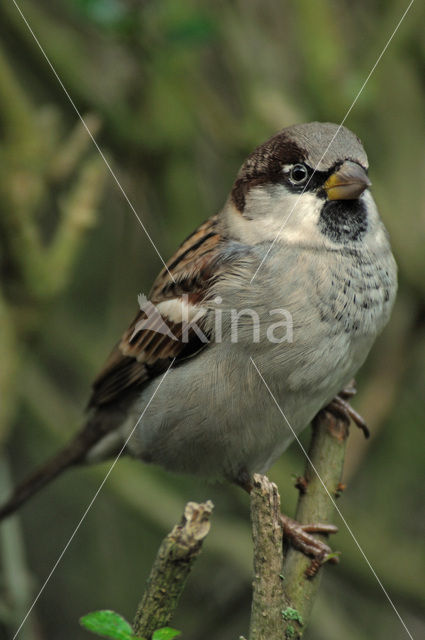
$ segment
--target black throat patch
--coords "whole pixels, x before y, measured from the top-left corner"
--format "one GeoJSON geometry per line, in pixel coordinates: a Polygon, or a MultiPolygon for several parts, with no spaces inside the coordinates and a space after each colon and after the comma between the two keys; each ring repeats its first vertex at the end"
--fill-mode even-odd
{"type": "Polygon", "coordinates": [[[333,241],[342,243],[348,240],[357,241],[363,238],[368,228],[367,211],[364,202],[359,199],[354,200],[337,200],[327,201],[324,205],[321,212],[319,222],[319,228],[322,233],[333,241]]]}

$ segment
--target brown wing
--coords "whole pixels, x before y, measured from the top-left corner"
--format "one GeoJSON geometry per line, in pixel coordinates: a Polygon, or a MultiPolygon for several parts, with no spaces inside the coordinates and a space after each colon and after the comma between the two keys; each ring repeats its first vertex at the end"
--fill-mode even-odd
{"type": "Polygon", "coordinates": [[[132,323],[110,355],[103,369],[94,382],[89,407],[98,407],[118,400],[125,394],[141,389],[149,379],[165,370],[174,357],[177,361],[193,353],[204,345],[193,331],[188,332],[188,340],[182,341],[182,324],[174,321],[166,314],[158,313],[154,306],[166,301],[180,301],[185,293],[185,299],[194,306],[204,298],[214,278],[214,266],[216,262],[221,239],[216,215],[205,222],[185,240],[155,280],[149,298],[132,323]]]}

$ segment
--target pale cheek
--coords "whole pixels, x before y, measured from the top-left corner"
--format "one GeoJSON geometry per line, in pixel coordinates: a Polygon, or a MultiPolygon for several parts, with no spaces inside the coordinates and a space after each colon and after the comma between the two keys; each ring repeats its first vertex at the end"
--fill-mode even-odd
{"type": "Polygon", "coordinates": [[[269,211],[264,211],[264,207],[261,208],[261,213],[257,211],[253,207],[245,208],[245,215],[241,215],[236,209],[232,203],[228,203],[225,207],[222,214],[225,220],[225,223],[229,231],[229,235],[248,245],[254,245],[264,241],[273,241],[278,233],[282,223],[282,216],[278,217],[271,215],[269,211]]]}
{"type": "Polygon", "coordinates": [[[225,210],[229,226],[236,237],[248,244],[255,244],[265,241],[283,240],[289,242],[302,242],[318,236],[318,222],[323,201],[317,198],[314,194],[306,193],[301,195],[288,193],[284,187],[273,187],[268,190],[261,188],[251,190],[247,197],[243,216],[229,203],[225,210]]]}
{"type": "Polygon", "coordinates": [[[287,243],[296,244],[311,243],[315,244],[319,236],[318,223],[323,202],[313,194],[306,193],[300,196],[297,194],[291,194],[286,196],[279,218],[279,239],[287,243]]]}

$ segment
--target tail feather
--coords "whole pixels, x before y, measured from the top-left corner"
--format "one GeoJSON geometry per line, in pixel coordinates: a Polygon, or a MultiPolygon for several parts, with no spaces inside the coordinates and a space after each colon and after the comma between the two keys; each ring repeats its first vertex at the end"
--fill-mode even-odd
{"type": "Polygon", "coordinates": [[[111,415],[106,418],[96,413],[81,431],[63,448],[55,455],[23,480],[15,489],[9,498],[0,508],[0,521],[11,515],[29,499],[67,469],[73,466],[84,462],[89,451],[98,441],[116,426],[116,420],[111,420],[111,415]]]}

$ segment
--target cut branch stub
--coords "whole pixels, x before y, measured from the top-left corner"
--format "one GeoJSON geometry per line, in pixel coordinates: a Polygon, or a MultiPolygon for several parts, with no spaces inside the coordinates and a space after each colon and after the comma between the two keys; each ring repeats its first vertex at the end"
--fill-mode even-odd
{"type": "Polygon", "coordinates": [[[155,630],[169,625],[170,621],[175,610],[193,564],[201,550],[202,544],[210,529],[210,519],[213,508],[211,500],[201,504],[190,502],[186,505],[181,523],[175,526],[162,542],[148,580],[147,588],[139,605],[133,625],[135,634],[149,640],[155,630]]]}
{"type": "Polygon", "coordinates": [[[268,640],[282,636],[283,622],[281,613],[284,601],[284,594],[282,576],[283,553],[282,548],[282,530],[280,516],[280,498],[276,485],[269,481],[267,477],[255,474],[253,478],[253,488],[251,492],[251,513],[254,548],[254,568],[253,593],[249,640],[268,640]]]}

